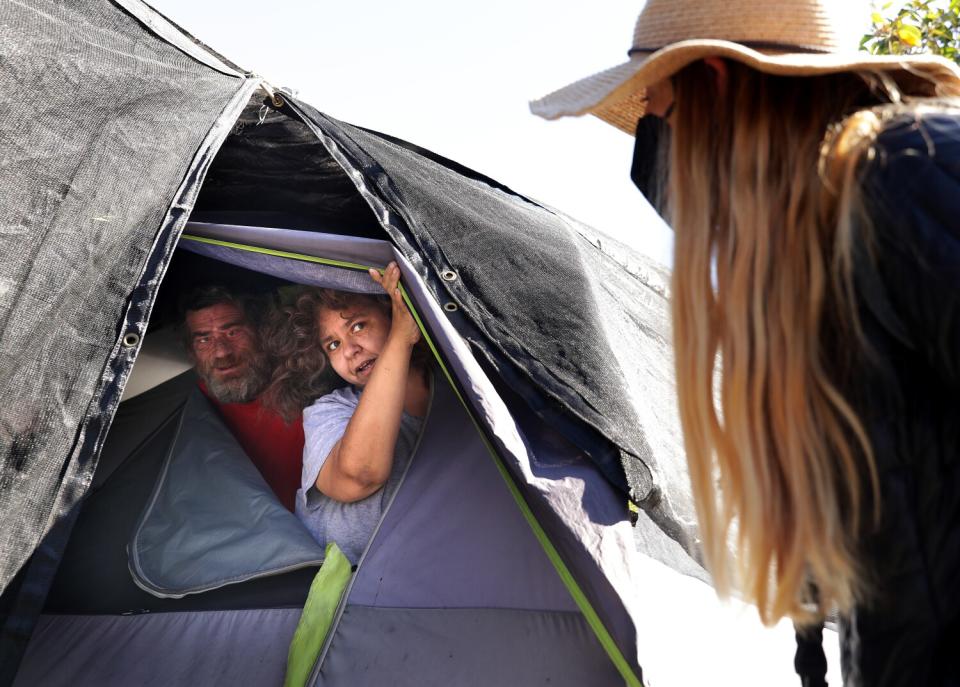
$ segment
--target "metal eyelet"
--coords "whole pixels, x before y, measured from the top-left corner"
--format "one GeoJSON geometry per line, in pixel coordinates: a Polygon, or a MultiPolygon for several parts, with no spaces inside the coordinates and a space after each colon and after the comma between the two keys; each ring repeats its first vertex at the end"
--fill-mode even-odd
{"type": "Polygon", "coordinates": [[[443,305],[443,309],[448,312],[454,312],[458,310],[459,306],[455,303],[451,302],[448,302],[443,305]]]}
{"type": "Polygon", "coordinates": [[[440,275],[443,280],[449,282],[455,281],[458,277],[457,273],[452,270],[444,270],[440,275]]]}
{"type": "Polygon", "coordinates": [[[134,348],[139,344],[140,340],[140,335],[135,332],[129,332],[124,335],[122,341],[122,345],[126,348],[134,348]]]}

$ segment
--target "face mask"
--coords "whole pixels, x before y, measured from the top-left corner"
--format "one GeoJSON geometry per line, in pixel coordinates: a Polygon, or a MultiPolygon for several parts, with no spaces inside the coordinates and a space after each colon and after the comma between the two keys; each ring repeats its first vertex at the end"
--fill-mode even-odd
{"type": "Polygon", "coordinates": [[[663,217],[665,209],[665,200],[664,195],[667,183],[670,136],[670,128],[665,119],[654,115],[646,115],[638,120],[635,136],[635,144],[630,178],[655,210],[663,217]]]}

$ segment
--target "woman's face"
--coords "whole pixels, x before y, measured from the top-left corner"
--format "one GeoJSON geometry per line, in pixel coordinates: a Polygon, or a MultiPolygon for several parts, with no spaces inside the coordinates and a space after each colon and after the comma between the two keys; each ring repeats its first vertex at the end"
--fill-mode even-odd
{"type": "Polygon", "coordinates": [[[384,347],[390,330],[391,322],[389,315],[374,304],[359,303],[342,310],[323,308],[318,312],[318,324],[321,345],[335,372],[348,383],[361,387],[366,385],[379,355],[384,347]]]}

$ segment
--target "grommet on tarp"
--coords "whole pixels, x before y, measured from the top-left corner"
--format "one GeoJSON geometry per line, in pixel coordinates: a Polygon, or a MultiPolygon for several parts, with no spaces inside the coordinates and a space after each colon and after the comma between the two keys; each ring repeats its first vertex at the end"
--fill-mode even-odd
{"type": "Polygon", "coordinates": [[[457,273],[452,270],[444,270],[440,275],[443,280],[449,282],[455,281],[458,277],[457,273]]]}
{"type": "Polygon", "coordinates": [[[126,348],[134,348],[139,344],[140,340],[140,335],[135,332],[129,332],[124,335],[122,341],[122,345],[126,348]]]}
{"type": "Polygon", "coordinates": [[[448,312],[454,312],[459,309],[457,304],[452,302],[448,302],[443,304],[443,309],[448,312]]]}
{"type": "Polygon", "coordinates": [[[281,94],[276,91],[271,85],[264,81],[261,81],[260,86],[268,95],[270,103],[274,108],[279,109],[284,107],[286,103],[281,94]]]}

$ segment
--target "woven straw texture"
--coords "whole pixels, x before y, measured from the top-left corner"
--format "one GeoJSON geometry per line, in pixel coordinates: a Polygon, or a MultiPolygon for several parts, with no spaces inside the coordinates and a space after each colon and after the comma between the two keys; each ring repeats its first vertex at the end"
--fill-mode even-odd
{"type": "Polygon", "coordinates": [[[742,62],[760,71],[784,75],[812,75],[864,69],[881,70],[905,70],[960,84],[960,68],[944,58],[932,55],[878,56],[843,48],[841,37],[847,34],[837,3],[824,0],[805,0],[697,2],[693,0],[649,0],[638,18],[629,61],[574,83],[531,103],[532,113],[548,119],[591,113],[632,135],[637,121],[644,113],[646,87],[671,76],[691,62],[710,56],[722,57],[742,62]]]}

